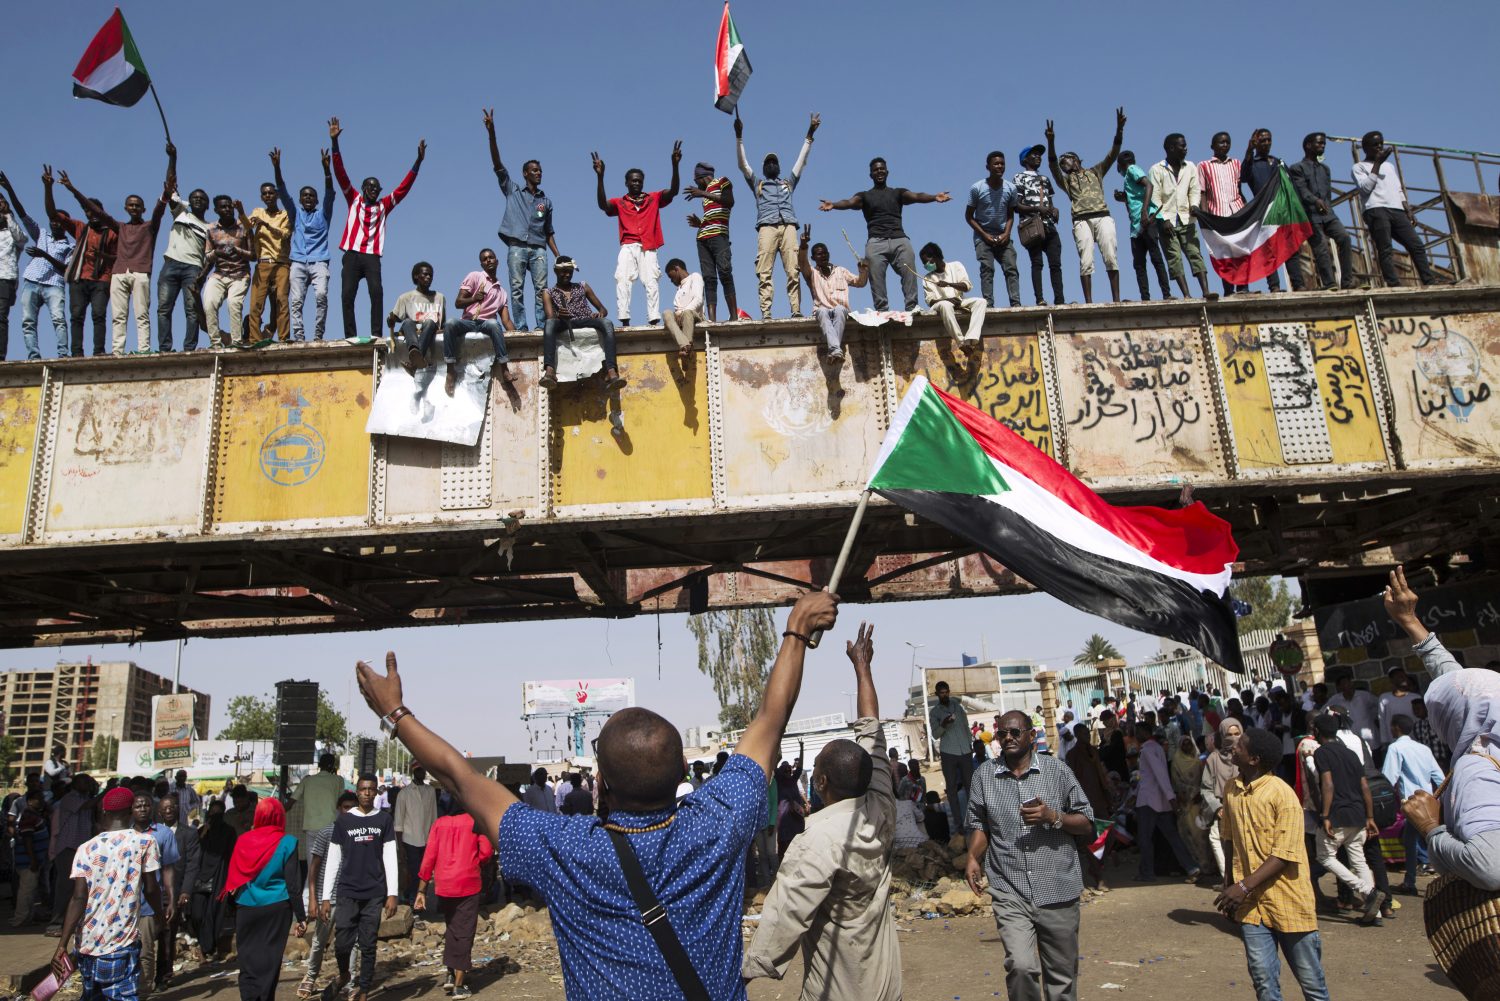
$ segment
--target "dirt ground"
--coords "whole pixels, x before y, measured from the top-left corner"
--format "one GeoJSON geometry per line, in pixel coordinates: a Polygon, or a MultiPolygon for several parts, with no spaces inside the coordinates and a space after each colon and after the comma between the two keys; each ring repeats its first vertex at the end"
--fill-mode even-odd
{"type": "MultiPolygon", "coordinates": [[[[1157,999],[1209,998],[1218,1001],[1253,999],[1241,944],[1229,925],[1212,910],[1212,890],[1165,880],[1149,886],[1121,880],[1118,888],[1085,902],[1082,914],[1079,996],[1082,1001],[1116,1001],[1122,997],[1157,999]]],[[[1332,998],[1376,996],[1431,1001],[1461,998],[1437,969],[1422,930],[1419,898],[1400,898],[1404,906],[1380,928],[1362,928],[1343,918],[1322,919],[1324,963],[1332,998]]],[[[954,1001],[1005,997],[1003,952],[991,917],[977,915],[900,924],[906,1001],[954,1001]]],[[[564,994],[555,949],[550,945],[521,945],[511,942],[476,950],[472,987],[483,1001],[523,999],[563,1000],[564,994]]],[[[438,964],[432,960],[380,965],[377,991],[371,997],[380,1001],[442,1001],[438,964]]],[[[234,970],[221,967],[193,972],[157,998],[161,1001],[230,1000],[235,997],[234,970]]],[[[783,982],[756,981],[748,991],[752,1001],[798,998],[801,982],[799,961],[783,982]]],[[[277,1001],[294,1001],[299,969],[285,968],[277,1001]]],[[[1289,973],[1283,973],[1283,993],[1290,999],[1301,997],[1289,973]]]]}

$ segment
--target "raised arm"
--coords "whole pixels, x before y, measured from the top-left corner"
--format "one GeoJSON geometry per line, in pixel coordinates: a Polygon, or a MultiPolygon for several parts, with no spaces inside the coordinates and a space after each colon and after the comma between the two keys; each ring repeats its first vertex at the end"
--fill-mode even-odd
{"type": "Polygon", "coordinates": [[[388,197],[389,201],[389,207],[392,209],[406,197],[414,184],[425,157],[426,147],[425,139],[421,139],[418,144],[417,153],[413,164],[409,171],[388,197]]]}
{"type": "Polygon", "coordinates": [[[1117,125],[1111,148],[1105,158],[1096,167],[1097,174],[1102,178],[1108,171],[1118,157],[1123,141],[1123,130],[1127,119],[1122,105],[1116,109],[1117,125]]]}
{"type": "Polygon", "coordinates": [[[674,141],[674,146],[671,156],[671,177],[669,187],[663,191],[659,203],[659,207],[664,207],[673,201],[680,189],[680,163],[683,155],[681,150],[682,140],[674,141]]]}
{"type": "Polygon", "coordinates": [[[51,220],[57,218],[61,215],[55,204],[53,171],[50,165],[44,164],[42,179],[44,187],[44,207],[46,219],[51,220]]]}
{"type": "MultiPolygon", "coordinates": [[[[505,811],[519,801],[510,790],[476,772],[459,751],[428,728],[415,715],[407,715],[398,722],[395,735],[440,785],[454,793],[493,843],[497,840],[500,821],[505,811]]],[[[369,707],[382,719],[403,705],[403,692],[395,654],[389,651],[386,656],[386,672],[381,674],[362,661],[356,665],[359,688],[369,707]]]]}
{"type": "Polygon", "coordinates": [[[821,200],[819,206],[820,211],[863,209],[863,203],[862,192],[848,198],[832,202],[825,200],[821,200]]]}
{"type": "Polygon", "coordinates": [[[356,192],[351,183],[344,167],[339,144],[339,140],[342,130],[337,116],[330,118],[328,125],[331,148],[331,161],[332,169],[340,190],[347,202],[352,203],[356,196],[356,192]]]}
{"type": "Polygon", "coordinates": [[[0,187],[3,187],[8,197],[15,215],[22,218],[28,218],[27,214],[7,175],[0,170],[0,187]]]}
{"type": "Polygon", "coordinates": [[[811,225],[805,225],[802,230],[798,252],[798,266],[800,274],[805,278],[810,286],[813,280],[811,264],[809,258],[809,249],[811,229],[811,225]]]}
{"type": "Polygon", "coordinates": [[[331,155],[329,149],[320,150],[322,167],[324,175],[324,193],[321,210],[326,222],[331,222],[333,209],[334,181],[331,171],[331,155]]]}
{"type": "Polygon", "coordinates": [[[748,184],[754,185],[755,181],[755,174],[747,158],[743,141],[743,124],[737,111],[733,124],[736,140],[736,146],[738,165],[748,184]]]}
{"type": "Polygon", "coordinates": [[[803,594],[791,610],[778,654],[770,674],[760,709],[739,742],[736,751],[754,760],[769,777],[779,754],[780,743],[801,687],[807,640],[814,633],[832,628],[837,616],[837,596],[824,590],[803,594]]]}
{"type": "Polygon", "coordinates": [[[281,169],[281,152],[279,148],[273,148],[268,155],[273,165],[274,181],[279,201],[288,213],[295,216],[297,207],[286,185],[281,169]]]}
{"type": "Polygon", "coordinates": [[[1059,186],[1064,186],[1064,178],[1059,165],[1055,149],[1055,135],[1054,120],[1048,119],[1045,126],[1045,135],[1047,151],[1047,162],[1050,173],[1059,186]]]}
{"type": "Polygon", "coordinates": [[[619,211],[612,205],[606,195],[604,183],[605,164],[596,151],[591,153],[592,166],[596,175],[596,191],[598,208],[609,216],[617,216],[619,211]]]}
{"type": "Polygon", "coordinates": [[[86,214],[91,213],[95,214],[111,229],[118,232],[120,225],[104,208],[102,203],[85,195],[71,183],[66,171],[59,171],[59,180],[63,185],[74,197],[86,214]]]}
{"type": "Polygon", "coordinates": [[[873,679],[871,669],[873,654],[873,627],[861,621],[856,639],[846,643],[846,652],[853,664],[856,677],[856,717],[879,719],[878,695],[873,679]]]}
{"type": "Polygon", "coordinates": [[[797,184],[804,169],[814,140],[814,135],[821,122],[820,116],[814,112],[810,117],[808,129],[798,156],[791,171],[791,182],[793,186],[797,184]]]}
{"type": "Polygon", "coordinates": [[[945,203],[951,200],[950,194],[945,191],[934,194],[905,190],[901,199],[903,205],[923,203],[945,203]]]}
{"type": "Polygon", "coordinates": [[[493,170],[497,176],[503,192],[508,195],[509,177],[502,161],[498,147],[497,138],[493,118],[493,108],[483,110],[483,119],[487,134],[489,151],[493,170]]]}

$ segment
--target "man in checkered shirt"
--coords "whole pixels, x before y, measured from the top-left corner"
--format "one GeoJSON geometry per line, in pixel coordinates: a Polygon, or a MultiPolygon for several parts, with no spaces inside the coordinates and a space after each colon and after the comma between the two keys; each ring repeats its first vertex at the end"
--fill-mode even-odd
{"type": "Polygon", "coordinates": [[[1093,816],[1086,797],[1070,769],[1054,757],[1034,752],[1035,730],[1028,714],[1014,710],[1001,717],[995,737],[1001,744],[1002,758],[978,766],[973,774],[965,826],[970,833],[967,881],[976,895],[982,895],[981,874],[985,880],[1006,955],[1007,996],[1012,1001],[1076,1001],[1079,913],[1082,884],[1077,838],[1093,836],[1093,816]]]}

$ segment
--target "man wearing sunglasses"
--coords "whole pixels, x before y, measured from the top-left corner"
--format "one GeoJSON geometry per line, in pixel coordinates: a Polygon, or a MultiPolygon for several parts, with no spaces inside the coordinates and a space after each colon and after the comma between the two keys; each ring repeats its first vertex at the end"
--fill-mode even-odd
{"type": "Polygon", "coordinates": [[[1002,759],[977,766],[973,774],[965,825],[970,834],[966,879],[976,895],[982,895],[981,876],[986,880],[1000,936],[1005,948],[1007,997],[1014,1001],[1077,1001],[1079,906],[1082,884],[1076,838],[1093,835],[1093,818],[1089,802],[1070,769],[1056,758],[1034,752],[1035,730],[1027,713],[1012,710],[1001,717],[995,738],[1001,745],[1002,759]]]}

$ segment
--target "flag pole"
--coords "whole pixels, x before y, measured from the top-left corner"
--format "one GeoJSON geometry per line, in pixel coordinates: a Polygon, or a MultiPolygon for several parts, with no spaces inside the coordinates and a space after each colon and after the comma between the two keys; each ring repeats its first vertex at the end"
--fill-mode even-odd
{"type": "MultiPolygon", "coordinates": [[[[831,593],[836,594],[854,542],[866,511],[871,491],[867,489],[862,492],[826,588],[831,593]]],[[[821,642],[822,630],[812,632],[807,645],[811,649],[816,649],[821,642]]]]}
{"type": "Polygon", "coordinates": [[[149,83],[149,88],[159,113],[167,142],[171,143],[170,131],[166,121],[163,109],[155,88],[154,81],[149,83]]]}

